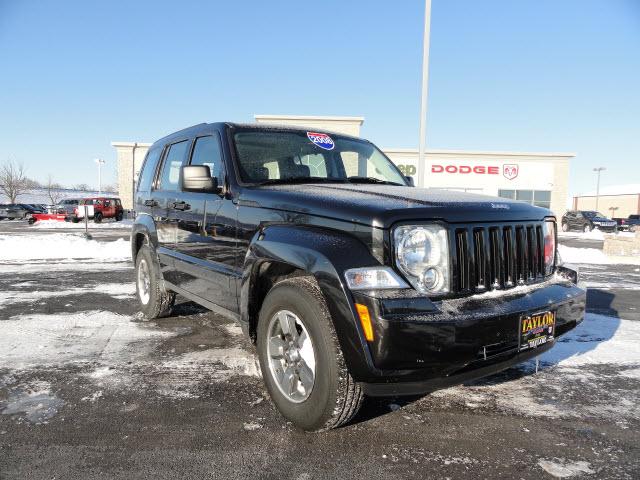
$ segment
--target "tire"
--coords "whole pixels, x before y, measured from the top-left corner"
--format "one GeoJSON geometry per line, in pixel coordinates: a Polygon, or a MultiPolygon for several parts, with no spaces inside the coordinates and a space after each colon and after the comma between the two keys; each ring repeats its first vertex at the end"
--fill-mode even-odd
{"type": "Polygon", "coordinates": [[[8,220],[12,221],[10,220],[14,220],[15,217],[8,217],[7,216],[8,220]]]}
{"type": "Polygon", "coordinates": [[[589,224],[585,224],[583,228],[583,232],[585,233],[589,233],[592,230],[590,225],[589,224]]]}
{"type": "Polygon", "coordinates": [[[563,232],[568,232],[569,228],[567,223],[565,222],[564,221],[561,225],[561,228],[563,232]]]}
{"type": "Polygon", "coordinates": [[[35,223],[36,219],[32,217],[28,219],[28,223],[29,225],[33,225],[35,223]]]}
{"type": "Polygon", "coordinates": [[[102,222],[102,218],[103,218],[102,214],[100,212],[96,212],[94,215],[94,222],[99,224],[100,223],[102,222]]]}
{"type": "Polygon", "coordinates": [[[118,222],[123,220],[123,215],[122,213],[115,215],[115,221],[118,222]]]}
{"type": "Polygon", "coordinates": [[[140,309],[146,318],[151,319],[160,318],[170,315],[175,301],[176,294],[165,289],[161,277],[160,268],[155,253],[147,245],[143,245],[136,256],[135,280],[136,288],[136,295],[140,305],[140,309]],[[148,283],[144,280],[145,270],[148,277],[148,283]]]}
{"type": "Polygon", "coordinates": [[[257,351],[265,384],[273,402],[282,415],[297,427],[307,431],[322,431],[338,427],[350,421],[360,408],[364,395],[361,389],[348,372],[330,315],[317,283],[310,277],[298,277],[278,282],[269,292],[260,311],[257,332],[257,351]],[[305,338],[304,346],[286,340],[292,336],[273,334],[282,330],[282,314],[286,319],[284,324],[293,320],[298,342],[305,338]],[[281,371],[283,380],[289,368],[296,388],[287,387],[293,394],[286,393],[277,377],[277,371],[281,371]],[[312,371],[312,377],[309,388],[303,388],[302,370],[312,371]],[[306,369],[309,358],[308,345],[312,346],[313,368],[306,369]],[[290,362],[295,362],[296,358],[303,358],[302,362],[292,367],[290,362]],[[281,352],[272,356],[274,351],[281,352]]]}

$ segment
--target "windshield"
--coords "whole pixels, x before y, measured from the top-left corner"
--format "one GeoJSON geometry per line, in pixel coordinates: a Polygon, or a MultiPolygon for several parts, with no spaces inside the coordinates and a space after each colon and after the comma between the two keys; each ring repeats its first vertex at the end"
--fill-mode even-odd
{"type": "Polygon", "coordinates": [[[376,183],[407,185],[406,180],[394,164],[371,143],[349,138],[321,133],[288,131],[243,130],[235,133],[234,138],[241,178],[244,182],[261,184],[305,182],[376,183]]]}
{"type": "Polygon", "coordinates": [[[582,213],[588,218],[593,218],[597,217],[606,218],[605,215],[601,214],[600,212],[594,211],[586,211],[582,213]]]}

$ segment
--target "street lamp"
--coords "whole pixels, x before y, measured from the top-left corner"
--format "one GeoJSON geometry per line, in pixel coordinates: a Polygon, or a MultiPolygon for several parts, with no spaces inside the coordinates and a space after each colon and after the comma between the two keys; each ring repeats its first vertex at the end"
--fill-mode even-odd
{"type": "Polygon", "coordinates": [[[606,170],[606,168],[604,167],[598,167],[593,169],[594,172],[597,172],[597,179],[596,198],[595,209],[596,213],[598,211],[599,195],[600,179],[601,171],[606,170]]]}
{"type": "Polygon", "coordinates": [[[422,78],[421,103],[419,134],[420,135],[419,144],[419,151],[416,174],[417,176],[417,186],[424,187],[425,165],[426,161],[425,157],[426,143],[426,120],[428,93],[429,59],[430,31],[431,7],[431,0],[425,0],[425,11],[424,22],[423,45],[422,78]]]}
{"type": "Polygon", "coordinates": [[[101,193],[101,171],[102,165],[106,164],[105,160],[99,158],[94,160],[98,165],[98,195],[102,194],[101,193]]]}

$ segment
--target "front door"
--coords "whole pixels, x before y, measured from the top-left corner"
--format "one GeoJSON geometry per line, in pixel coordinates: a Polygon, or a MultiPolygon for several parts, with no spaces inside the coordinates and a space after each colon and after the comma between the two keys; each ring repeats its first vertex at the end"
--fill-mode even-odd
{"type": "Polygon", "coordinates": [[[191,142],[186,140],[169,145],[165,153],[163,163],[155,187],[151,192],[152,206],[152,215],[155,221],[158,246],[157,251],[160,260],[164,278],[167,281],[175,284],[177,280],[175,269],[175,265],[178,212],[174,207],[178,199],[179,180],[180,170],[185,160],[191,142]]]}
{"type": "MultiPolygon", "coordinates": [[[[180,201],[175,205],[177,218],[176,263],[177,285],[185,290],[219,306],[230,312],[237,313],[238,309],[236,290],[236,283],[233,277],[235,262],[235,236],[236,220],[235,207],[229,215],[227,204],[232,205],[231,201],[225,199],[222,190],[220,194],[184,192],[180,193],[180,201]]],[[[196,138],[188,165],[208,165],[212,176],[216,178],[220,185],[224,185],[225,172],[219,135],[215,133],[196,138]]]]}

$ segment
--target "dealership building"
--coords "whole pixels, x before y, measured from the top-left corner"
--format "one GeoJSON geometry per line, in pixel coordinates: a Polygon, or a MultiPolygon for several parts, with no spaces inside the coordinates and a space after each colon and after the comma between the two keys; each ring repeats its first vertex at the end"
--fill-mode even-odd
{"type": "MultiPolygon", "coordinates": [[[[424,185],[429,188],[470,192],[514,199],[549,208],[559,217],[567,210],[569,163],[574,153],[557,153],[454,150],[427,150],[424,185]]],[[[119,194],[126,209],[131,207],[134,182],[150,144],[133,142],[113,142],[117,157],[119,194]]],[[[255,115],[256,123],[279,124],[331,131],[359,136],[364,117],[339,117],[272,115],[255,115]]],[[[389,148],[379,145],[385,153],[406,175],[415,176],[417,169],[418,149],[389,148]]]]}

